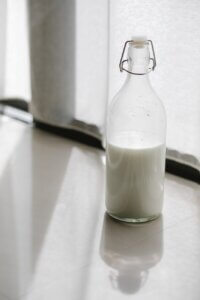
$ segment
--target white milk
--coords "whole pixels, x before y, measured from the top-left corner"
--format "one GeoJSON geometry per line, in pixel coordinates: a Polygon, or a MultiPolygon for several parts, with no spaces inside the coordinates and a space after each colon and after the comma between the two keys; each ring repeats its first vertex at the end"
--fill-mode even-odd
{"type": "Polygon", "coordinates": [[[107,143],[106,158],[106,205],[108,213],[109,213],[118,218],[136,219],[143,218],[151,219],[159,215],[162,210],[163,201],[164,181],[165,159],[165,145],[157,143],[155,140],[150,139],[128,138],[121,136],[116,139],[112,144],[107,143]]]}

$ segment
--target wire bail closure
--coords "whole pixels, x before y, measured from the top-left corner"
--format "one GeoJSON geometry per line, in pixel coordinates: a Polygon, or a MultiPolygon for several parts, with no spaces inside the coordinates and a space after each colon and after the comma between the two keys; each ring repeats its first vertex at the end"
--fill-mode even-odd
{"type": "Polygon", "coordinates": [[[133,40],[129,40],[125,42],[122,53],[120,60],[119,67],[121,73],[123,70],[129,73],[129,74],[138,75],[144,75],[149,73],[155,69],[156,65],[156,60],[154,48],[153,44],[154,43],[150,40],[145,41],[147,42],[151,49],[152,55],[154,57],[150,57],[150,61],[152,61],[152,66],[148,68],[147,72],[143,73],[135,73],[130,71],[125,68],[124,67],[124,63],[129,61],[128,60],[128,59],[123,60],[125,51],[127,46],[127,44],[132,43],[135,41],[133,40]]]}

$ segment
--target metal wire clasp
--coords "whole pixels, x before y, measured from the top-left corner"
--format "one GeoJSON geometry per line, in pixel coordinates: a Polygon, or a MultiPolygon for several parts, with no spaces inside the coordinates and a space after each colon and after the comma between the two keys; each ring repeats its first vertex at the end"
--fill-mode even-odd
{"type": "Polygon", "coordinates": [[[129,61],[128,60],[128,59],[123,60],[125,51],[126,49],[127,44],[132,43],[135,41],[133,40],[129,40],[125,42],[122,53],[120,60],[119,67],[121,73],[123,70],[131,74],[136,75],[144,75],[154,70],[156,66],[156,60],[154,48],[153,43],[151,40],[148,40],[146,41],[151,48],[152,56],[154,57],[150,57],[150,61],[152,61],[152,66],[148,68],[147,72],[143,73],[135,73],[130,71],[125,68],[124,67],[124,63],[129,61]]]}

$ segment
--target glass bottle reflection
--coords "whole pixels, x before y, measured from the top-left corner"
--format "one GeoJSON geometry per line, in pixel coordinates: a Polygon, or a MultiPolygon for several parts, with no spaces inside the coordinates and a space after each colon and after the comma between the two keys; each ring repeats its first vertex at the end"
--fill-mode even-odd
{"type": "Polygon", "coordinates": [[[148,274],[153,267],[158,264],[162,257],[163,247],[163,230],[162,232],[163,222],[162,217],[152,223],[136,225],[131,225],[123,224],[113,220],[106,214],[105,214],[102,232],[100,248],[100,254],[104,262],[111,268],[109,271],[109,277],[112,287],[119,290],[124,293],[129,294],[134,294],[143,286],[148,278],[148,274]]]}

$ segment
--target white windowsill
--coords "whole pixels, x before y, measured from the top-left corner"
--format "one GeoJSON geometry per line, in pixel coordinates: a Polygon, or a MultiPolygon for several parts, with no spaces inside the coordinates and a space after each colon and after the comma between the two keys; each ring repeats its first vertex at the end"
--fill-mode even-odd
{"type": "Polygon", "coordinates": [[[200,292],[200,220],[199,213],[200,209],[199,188],[197,184],[171,175],[166,174],[165,194],[165,204],[162,218],[147,224],[130,227],[113,221],[105,215],[104,196],[104,152],[39,130],[4,116],[0,116],[0,188],[1,192],[0,227],[0,299],[21,299],[25,300],[58,299],[85,299],[89,300],[116,299],[147,299],[198,299],[200,292]]]}

